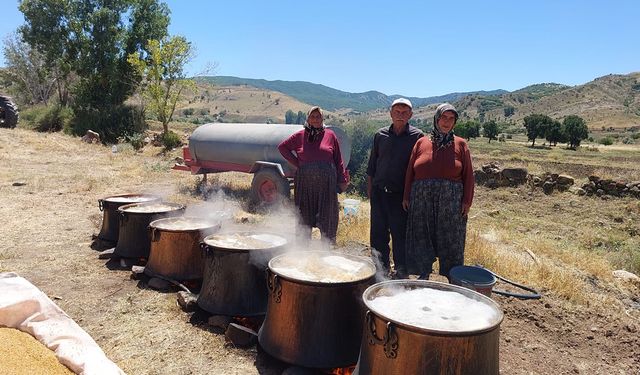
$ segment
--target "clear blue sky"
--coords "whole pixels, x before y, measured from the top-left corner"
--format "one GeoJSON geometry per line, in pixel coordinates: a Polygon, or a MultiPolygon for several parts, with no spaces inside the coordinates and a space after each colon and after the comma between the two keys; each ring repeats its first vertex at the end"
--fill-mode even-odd
{"type": "MultiPolygon", "coordinates": [[[[203,1],[167,0],[171,13],[170,33],[185,35],[197,47],[197,56],[187,70],[192,74],[201,71],[208,61],[219,63],[215,74],[272,80],[308,81],[351,92],[375,90],[388,94],[425,97],[455,92],[498,89],[515,90],[534,83],[551,82],[576,85],[610,73],[625,74],[640,70],[640,29],[638,25],[640,1],[548,0],[527,1],[465,0],[452,2],[414,1],[341,1],[327,0],[314,2],[298,0],[268,1],[203,1]]],[[[0,36],[4,37],[24,21],[15,0],[0,0],[3,15],[0,24],[0,36]]],[[[0,66],[5,64],[0,56],[0,66]]]]}

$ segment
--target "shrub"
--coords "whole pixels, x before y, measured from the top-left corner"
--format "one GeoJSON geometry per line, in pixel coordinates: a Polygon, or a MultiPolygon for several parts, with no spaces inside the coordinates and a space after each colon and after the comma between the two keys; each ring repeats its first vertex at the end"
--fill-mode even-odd
{"type": "Polygon", "coordinates": [[[87,130],[92,130],[98,132],[101,136],[102,141],[108,143],[115,143],[119,137],[128,134],[142,133],[146,128],[143,114],[137,106],[122,105],[110,110],[103,109],[87,108],[78,109],[65,132],[80,136],[85,134],[87,130]]]}
{"type": "Polygon", "coordinates": [[[163,134],[161,139],[165,149],[168,150],[178,147],[182,145],[182,141],[179,135],[172,131],[163,134]]]}
{"type": "Polygon", "coordinates": [[[69,108],[58,105],[46,106],[35,106],[22,111],[20,114],[22,123],[28,128],[42,132],[52,132],[59,131],[67,127],[73,115],[73,111],[69,108]]]}
{"type": "Polygon", "coordinates": [[[613,139],[610,137],[607,137],[600,139],[599,143],[606,146],[614,144],[613,143],[613,139]]]}
{"type": "Polygon", "coordinates": [[[187,108],[182,111],[184,116],[190,116],[194,114],[194,109],[192,108],[187,108]]]}
{"type": "Polygon", "coordinates": [[[144,139],[145,137],[143,133],[134,133],[133,135],[125,137],[126,141],[137,151],[143,148],[145,144],[144,139]]]}
{"type": "Polygon", "coordinates": [[[57,105],[54,106],[50,107],[44,112],[42,117],[35,122],[35,130],[42,132],[54,132],[61,131],[68,126],[73,116],[73,112],[70,108],[57,105]]]}
{"type": "Polygon", "coordinates": [[[20,127],[24,127],[30,129],[35,129],[36,125],[36,121],[43,117],[48,108],[42,105],[38,105],[26,108],[25,108],[20,111],[20,121],[18,125],[20,127]]]}

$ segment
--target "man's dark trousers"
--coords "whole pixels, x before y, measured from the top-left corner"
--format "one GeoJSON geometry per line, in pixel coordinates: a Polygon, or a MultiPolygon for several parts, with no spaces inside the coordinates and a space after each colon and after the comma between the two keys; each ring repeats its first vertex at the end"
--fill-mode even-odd
{"type": "Polygon", "coordinates": [[[387,272],[390,268],[390,250],[389,241],[390,235],[393,243],[393,258],[396,271],[406,272],[405,250],[406,234],[407,213],[402,207],[403,192],[393,192],[377,187],[373,187],[371,194],[371,211],[370,242],[372,247],[380,253],[380,260],[387,272]]]}

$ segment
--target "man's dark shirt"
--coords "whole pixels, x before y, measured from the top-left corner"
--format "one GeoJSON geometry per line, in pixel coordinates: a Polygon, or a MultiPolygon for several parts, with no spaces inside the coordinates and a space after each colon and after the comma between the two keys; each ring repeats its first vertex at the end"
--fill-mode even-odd
{"type": "Polygon", "coordinates": [[[414,127],[407,124],[403,133],[396,135],[393,131],[393,126],[382,128],[375,134],[372,148],[368,164],[367,175],[371,177],[373,186],[388,192],[397,193],[403,193],[404,187],[405,175],[412,150],[417,140],[423,136],[422,131],[414,127]]]}

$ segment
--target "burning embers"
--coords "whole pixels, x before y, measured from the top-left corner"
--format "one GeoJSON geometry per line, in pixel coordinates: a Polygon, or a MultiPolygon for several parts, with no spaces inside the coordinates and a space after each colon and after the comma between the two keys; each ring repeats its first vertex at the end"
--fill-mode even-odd
{"type": "Polygon", "coordinates": [[[345,367],[332,369],[330,370],[325,371],[326,374],[337,375],[350,375],[354,373],[356,365],[353,366],[345,367]]]}

